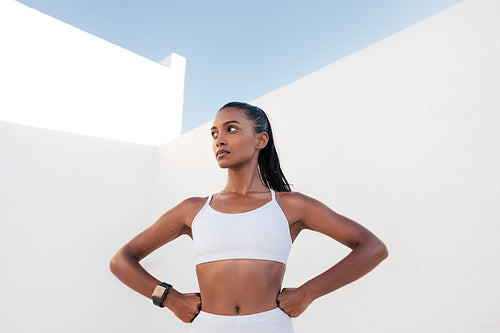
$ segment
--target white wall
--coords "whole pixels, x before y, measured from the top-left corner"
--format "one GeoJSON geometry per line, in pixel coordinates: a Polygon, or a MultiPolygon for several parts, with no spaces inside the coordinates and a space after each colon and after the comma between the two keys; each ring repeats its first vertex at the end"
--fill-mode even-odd
{"type": "Polygon", "coordinates": [[[0,332],[91,332],[140,331],[148,315],[154,315],[149,303],[141,302],[143,297],[126,291],[109,271],[109,260],[119,247],[151,223],[153,185],[156,169],[155,147],[179,136],[181,132],[185,58],[173,53],[158,64],[11,0],[2,0],[0,4],[0,165],[0,250],[2,254],[0,282],[2,286],[0,332]],[[124,313],[117,304],[126,304],[130,314],[142,313],[139,320],[122,320],[124,313]]]}
{"type": "Polygon", "coordinates": [[[0,332],[139,332],[147,315],[136,321],[120,321],[123,315],[119,304],[127,304],[128,311],[149,313],[149,304],[124,288],[109,271],[109,259],[130,237],[146,227],[150,222],[156,156],[154,147],[107,140],[8,123],[0,121],[0,253],[2,296],[0,300],[0,332]]]}
{"type": "MultiPolygon", "coordinates": [[[[319,199],[338,212],[365,225],[383,240],[389,248],[389,257],[371,273],[356,282],[315,301],[305,313],[293,321],[297,332],[493,332],[500,330],[500,297],[498,258],[500,178],[500,139],[496,128],[500,121],[500,38],[500,4],[496,1],[466,1],[254,101],[270,114],[285,174],[296,190],[319,199]]],[[[162,172],[156,187],[154,212],[156,216],[188,195],[204,196],[222,189],[225,183],[224,171],[218,170],[210,149],[210,122],[159,148],[159,168],[162,172]]],[[[330,267],[348,253],[348,249],[322,235],[306,232],[298,237],[292,249],[284,286],[297,286],[330,267]]],[[[155,254],[158,276],[188,292],[197,288],[193,276],[190,241],[187,237],[155,254]],[[171,259],[175,250],[184,254],[176,256],[175,265],[163,266],[160,257],[171,259]]],[[[173,316],[158,315],[171,328],[178,324],[173,316]]]]}
{"type": "Polygon", "coordinates": [[[0,120],[44,128],[127,142],[158,146],[179,136],[181,132],[184,83],[185,59],[179,55],[172,54],[160,63],[156,63],[12,0],[2,0],[0,4],[0,74],[0,120]]]}

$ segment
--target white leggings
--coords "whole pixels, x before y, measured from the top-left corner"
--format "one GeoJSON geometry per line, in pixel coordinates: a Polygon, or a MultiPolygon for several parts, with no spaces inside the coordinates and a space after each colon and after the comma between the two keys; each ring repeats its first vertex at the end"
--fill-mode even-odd
{"type": "Polygon", "coordinates": [[[191,326],[191,333],[279,333],[294,333],[291,317],[278,307],[274,309],[258,313],[246,315],[221,315],[200,311],[198,315],[193,319],[191,326]]]}

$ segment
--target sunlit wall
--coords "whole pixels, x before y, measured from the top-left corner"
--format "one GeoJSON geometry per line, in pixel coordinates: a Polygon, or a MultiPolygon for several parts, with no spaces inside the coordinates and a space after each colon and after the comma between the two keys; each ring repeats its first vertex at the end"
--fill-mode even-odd
{"type": "Polygon", "coordinates": [[[173,53],[159,64],[147,59],[12,0],[0,1],[0,45],[2,49],[0,56],[0,120],[9,122],[127,142],[158,146],[179,136],[181,132],[184,83],[185,58],[173,53]]]}
{"type": "MultiPolygon", "coordinates": [[[[389,249],[389,257],[371,273],[359,280],[315,301],[302,316],[293,320],[297,332],[496,332],[500,327],[497,277],[500,272],[498,261],[500,231],[498,205],[500,194],[500,140],[497,128],[500,123],[500,7],[497,1],[471,1],[459,4],[292,83],[253,101],[269,113],[285,174],[296,190],[321,200],[336,211],[366,226],[382,239],[389,249]]],[[[159,169],[163,170],[157,182],[154,211],[157,215],[186,196],[205,196],[223,189],[226,175],[218,167],[211,153],[210,122],[159,148],[159,169]],[[184,158],[172,162],[172,155],[184,158]]],[[[349,249],[325,236],[306,231],[294,243],[283,287],[295,287],[327,269],[347,254],[349,249]]],[[[166,245],[152,266],[158,270],[158,276],[188,291],[196,288],[189,266],[192,254],[190,238],[184,236],[175,244],[166,245]],[[162,267],[166,260],[174,263],[162,267]]],[[[177,326],[176,318],[159,315],[166,325],[177,326]]]]}

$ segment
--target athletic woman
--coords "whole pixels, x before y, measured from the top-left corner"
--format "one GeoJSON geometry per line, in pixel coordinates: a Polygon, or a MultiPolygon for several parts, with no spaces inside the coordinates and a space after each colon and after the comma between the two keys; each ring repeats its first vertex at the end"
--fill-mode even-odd
{"type": "Polygon", "coordinates": [[[232,102],[223,106],[216,114],[211,131],[214,154],[219,167],[227,169],[227,182],[223,190],[204,198],[196,197],[188,198],[166,212],[153,224],[122,247],[111,260],[110,269],[120,280],[134,290],[153,300],[156,305],[170,309],[182,322],[191,323],[191,332],[216,333],[252,332],[265,333],[294,332],[291,319],[300,315],[315,300],[365,275],[387,257],[388,252],[382,241],[361,225],[337,213],[319,201],[298,192],[292,192],[280,166],[268,117],[260,108],[244,103],[232,102]],[[298,287],[281,289],[290,247],[300,232],[305,229],[313,230],[324,234],[352,249],[348,255],[329,269],[298,287]],[[181,293],[169,284],[150,275],[138,262],[158,248],[186,233],[193,239],[195,269],[201,293],[181,293]]]}

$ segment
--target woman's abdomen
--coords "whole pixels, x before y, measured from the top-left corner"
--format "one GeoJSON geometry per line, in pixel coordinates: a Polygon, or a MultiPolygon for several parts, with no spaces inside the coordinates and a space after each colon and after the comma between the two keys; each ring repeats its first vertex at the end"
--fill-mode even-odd
{"type": "Polygon", "coordinates": [[[196,266],[196,271],[200,289],[202,304],[202,310],[206,312],[224,315],[242,315],[256,313],[270,310],[277,307],[277,303],[276,299],[281,287],[282,282],[285,271],[285,265],[279,262],[266,260],[244,259],[230,259],[203,263],[196,266]]]}

